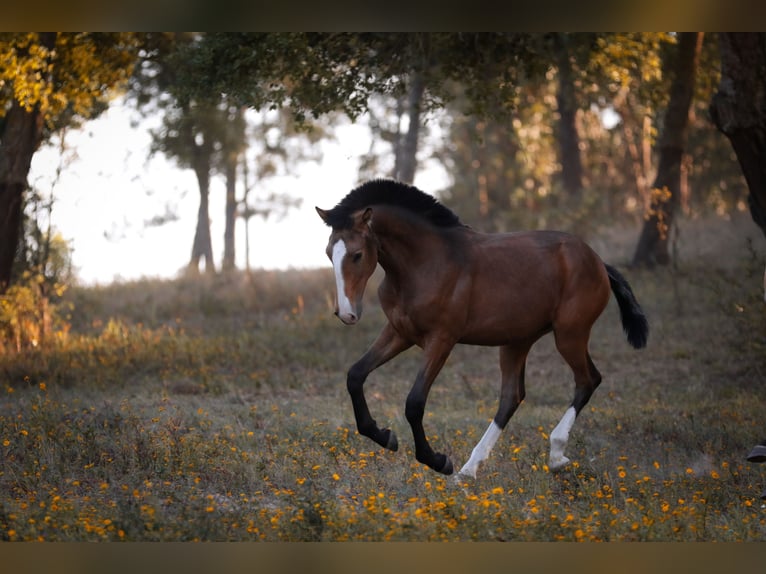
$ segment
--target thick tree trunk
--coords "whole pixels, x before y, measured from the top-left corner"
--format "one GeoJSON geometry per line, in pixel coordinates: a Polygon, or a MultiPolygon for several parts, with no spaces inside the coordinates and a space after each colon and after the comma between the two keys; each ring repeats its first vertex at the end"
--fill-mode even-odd
{"type": "Polygon", "coordinates": [[[577,106],[567,34],[559,33],[554,35],[554,44],[558,70],[558,88],[556,96],[559,115],[558,130],[558,138],[561,169],[561,178],[565,191],[570,197],[579,195],[582,189],[583,181],[583,169],[579,146],[579,136],[576,125],[577,106]]]}
{"type": "MultiPolygon", "coordinates": [[[[41,141],[43,125],[43,117],[38,105],[28,110],[14,99],[4,116],[3,129],[0,135],[0,293],[4,292],[12,281],[13,267],[22,232],[21,221],[23,206],[23,195],[27,188],[27,178],[33,157],[41,141]]],[[[51,50],[55,45],[56,33],[40,33],[40,44],[51,50]]]]}
{"type": "Polygon", "coordinates": [[[409,120],[408,129],[403,138],[396,142],[394,178],[409,184],[413,183],[417,165],[418,136],[420,127],[421,107],[424,90],[424,82],[421,74],[414,72],[411,76],[407,104],[407,111],[409,120]]]}
{"type": "Polygon", "coordinates": [[[632,263],[636,266],[666,265],[670,263],[669,238],[679,202],[681,178],[681,165],[686,145],[689,119],[689,111],[693,95],[697,63],[703,37],[703,33],[680,33],[669,103],[666,111],[659,147],[659,163],[656,177],[652,188],[650,209],[639,239],[632,263]]]}
{"type": "Polygon", "coordinates": [[[39,144],[42,130],[42,118],[38,108],[28,111],[15,101],[4,117],[4,128],[0,142],[0,292],[4,291],[11,282],[13,266],[21,235],[21,219],[23,204],[23,195],[27,187],[27,177],[33,156],[39,144]]]}
{"type": "Polygon", "coordinates": [[[719,130],[729,138],[748,185],[749,193],[748,200],[752,217],[766,237],[766,33],[722,33],[718,35],[721,60],[721,77],[718,91],[713,97],[710,110],[713,121],[719,130]]]}

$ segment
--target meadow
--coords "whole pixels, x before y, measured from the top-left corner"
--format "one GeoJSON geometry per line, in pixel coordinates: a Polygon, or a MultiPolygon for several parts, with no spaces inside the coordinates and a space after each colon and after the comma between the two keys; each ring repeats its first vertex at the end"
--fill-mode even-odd
{"type": "MultiPolygon", "coordinates": [[[[332,316],[332,270],[239,273],[227,276],[150,280],[69,290],[71,328],[44,348],[0,356],[0,539],[54,541],[755,541],[766,539],[766,509],[760,497],[766,486],[766,465],[749,464],[744,457],[766,434],[766,306],[763,300],[764,242],[745,214],[735,221],[682,222],[675,266],[648,271],[625,268],[636,233],[632,230],[604,230],[590,239],[596,251],[623,270],[650,319],[649,347],[637,352],[624,340],[614,299],[594,328],[590,351],[605,379],[573,427],[567,454],[573,463],[555,474],[546,467],[550,433],[572,399],[573,381],[548,335],[533,350],[526,365],[527,396],[474,480],[445,477],[416,462],[403,404],[419,365],[419,351],[411,350],[372,374],[365,388],[370,408],[379,423],[398,431],[399,452],[386,451],[357,434],[345,384],[345,372],[373,339],[385,321],[370,285],[363,321],[348,328],[332,316]]],[[[449,453],[459,469],[495,413],[500,386],[496,349],[458,347],[432,388],[424,422],[434,449],[449,453]]]]}

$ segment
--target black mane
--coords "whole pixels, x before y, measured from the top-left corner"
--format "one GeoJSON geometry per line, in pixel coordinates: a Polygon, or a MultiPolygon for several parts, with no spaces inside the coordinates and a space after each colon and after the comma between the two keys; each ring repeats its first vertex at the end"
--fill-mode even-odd
{"type": "Polygon", "coordinates": [[[328,211],[326,223],[334,229],[346,229],[352,226],[352,214],[369,206],[376,205],[383,205],[401,207],[419,215],[434,225],[440,227],[457,227],[463,225],[456,214],[446,207],[433,197],[412,186],[391,179],[375,179],[367,182],[354,189],[332,209],[328,211]]]}

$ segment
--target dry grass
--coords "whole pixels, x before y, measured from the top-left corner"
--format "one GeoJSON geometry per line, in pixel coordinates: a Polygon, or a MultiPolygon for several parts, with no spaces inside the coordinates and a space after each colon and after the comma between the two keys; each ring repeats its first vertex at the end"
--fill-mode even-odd
{"type": "MultiPolygon", "coordinates": [[[[364,321],[352,328],[342,326],[329,312],[333,286],[330,270],[128,284],[76,290],[72,332],[50,349],[0,359],[0,441],[4,462],[0,475],[0,537],[11,540],[711,540],[763,540],[766,535],[766,514],[759,497],[766,483],[764,469],[743,460],[752,445],[765,437],[766,309],[762,301],[763,243],[746,219],[733,223],[683,223],[677,269],[625,272],[649,315],[652,329],[648,348],[637,353],[625,343],[613,301],[595,328],[591,352],[605,379],[574,427],[567,453],[574,463],[562,473],[550,473],[546,467],[548,436],[572,398],[570,375],[547,337],[532,351],[527,368],[527,397],[474,481],[455,482],[416,463],[402,405],[418,367],[418,351],[409,351],[372,375],[366,389],[370,407],[379,422],[398,430],[400,452],[386,452],[356,433],[344,383],[345,371],[375,336],[384,319],[371,294],[364,321]]],[[[498,394],[496,350],[463,347],[456,349],[432,390],[424,424],[435,448],[450,453],[457,466],[465,461],[494,413],[498,394]]],[[[613,231],[591,241],[610,262],[626,262],[634,232],[613,231]]]]}

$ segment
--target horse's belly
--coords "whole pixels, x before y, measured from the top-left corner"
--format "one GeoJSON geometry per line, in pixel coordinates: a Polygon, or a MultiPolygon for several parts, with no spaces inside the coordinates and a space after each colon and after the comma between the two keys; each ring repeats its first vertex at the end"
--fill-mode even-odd
{"type": "Polygon", "coordinates": [[[525,342],[530,344],[552,329],[549,314],[540,312],[536,313],[514,313],[512,309],[506,308],[481,318],[475,317],[469,318],[459,342],[465,344],[496,346],[525,342]]]}

